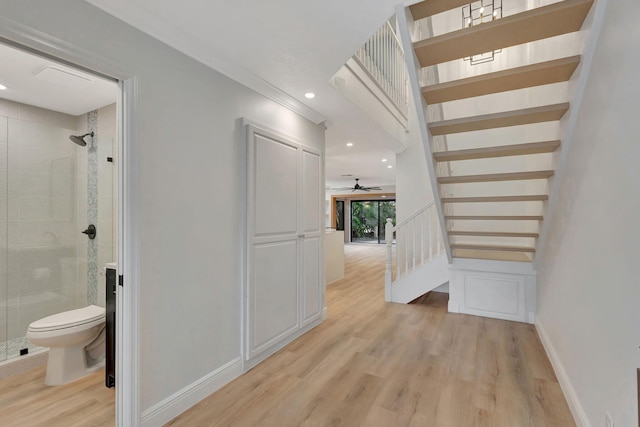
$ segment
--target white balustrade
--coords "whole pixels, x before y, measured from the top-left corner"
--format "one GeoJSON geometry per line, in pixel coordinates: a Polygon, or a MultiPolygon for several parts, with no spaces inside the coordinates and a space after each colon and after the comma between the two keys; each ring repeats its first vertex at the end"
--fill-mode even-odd
{"type": "Polygon", "coordinates": [[[394,227],[389,217],[385,226],[385,239],[387,247],[387,256],[385,278],[385,301],[391,301],[391,287],[394,280],[393,273],[393,257],[392,244],[395,232],[396,252],[396,268],[395,281],[403,277],[446,253],[442,235],[439,224],[435,201],[427,205],[394,227]]]}
{"type": "Polygon", "coordinates": [[[354,57],[378,84],[404,117],[408,118],[408,75],[402,45],[390,23],[386,22],[356,53],[354,57]]]}

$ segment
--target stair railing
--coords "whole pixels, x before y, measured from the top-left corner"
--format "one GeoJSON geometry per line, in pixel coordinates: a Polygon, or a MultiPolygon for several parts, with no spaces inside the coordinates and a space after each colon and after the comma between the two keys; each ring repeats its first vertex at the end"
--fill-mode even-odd
{"type": "Polygon", "coordinates": [[[439,222],[435,201],[434,200],[394,227],[389,217],[385,226],[385,237],[387,252],[385,279],[385,301],[391,301],[391,287],[393,282],[398,280],[426,264],[446,253],[439,222]],[[392,243],[394,239],[394,232],[396,244],[396,268],[395,281],[393,275],[393,258],[392,243]]]}
{"type": "Polygon", "coordinates": [[[405,58],[401,43],[388,20],[353,56],[374,80],[400,112],[405,119],[408,117],[408,77],[405,58]]]}

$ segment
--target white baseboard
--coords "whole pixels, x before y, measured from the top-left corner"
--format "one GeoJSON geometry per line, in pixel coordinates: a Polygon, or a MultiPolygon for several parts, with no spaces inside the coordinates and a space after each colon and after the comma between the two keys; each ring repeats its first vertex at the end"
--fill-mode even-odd
{"type": "Polygon", "coordinates": [[[459,304],[458,302],[449,300],[448,305],[448,312],[454,313],[458,313],[460,312],[459,308],[459,304]]]}
{"type": "Polygon", "coordinates": [[[144,426],[154,427],[163,425],[179,415],[231,381],[242,374],[242,367],[241,358],[236,358],[202,378],[191,384],[143,412],[141,419],[141,425],[144,426]]]}
{"type": "Polygon", "coordinates": [[[323,321],[327,319],[328,315],[328,312],[327,307],[326,305],[323,309],[322,314],[322,319],[323,321]]]}
{"type": "Polygon", "coordinates": [[[535,316],[535,326],[546,353],[550,360],[564,395],[572,414],[577,427],[592,427],[574,389],[564,368],[539,318],[535,316]]]}

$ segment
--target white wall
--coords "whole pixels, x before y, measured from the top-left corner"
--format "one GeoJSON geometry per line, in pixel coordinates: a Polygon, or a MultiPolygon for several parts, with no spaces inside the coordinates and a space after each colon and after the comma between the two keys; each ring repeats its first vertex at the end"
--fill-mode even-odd
{"type": "Polygon", "coordinates": [[[602,32],[568,160],[548,240],[538,261],[538,321],[544,330],[579,404],[585,412],[585,425],[604,426],[605,411],[611,412],[616,426],[638,426],[637,413],[636,368],[640,367],[640,287],[638,283],[638,258],[640,254],[640,170],[638,161],[640,157],[638,107],[640,88],[637,78],[640,61],[632,52],[637,52],[640,33],[637,18],[640,14],[640,3],[634,0],[611,0],[608,5],[602,32]]]}
{"type": "Polygon", "coordinates": [[[154,40],[80,0],[3,1],[3,16],[59,38],[121,64],[138,77],[137,134],[134,158],[138,179],[134,185],[140,208],[137,226],[139,238],[142,358],[142,410],[148,408],[240,356],[241,240],[245,153],[240,118],[245,117],[290,135],[313,147],[324,149],[324,129],[154,40]]]}

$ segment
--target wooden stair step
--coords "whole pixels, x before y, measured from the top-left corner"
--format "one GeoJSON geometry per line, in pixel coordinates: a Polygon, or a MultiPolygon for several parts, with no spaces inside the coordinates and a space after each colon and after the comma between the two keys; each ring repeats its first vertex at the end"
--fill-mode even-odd
{"type": "Polygon", "coordinates": [[[461,197],[443,198],[441,199],[442,203],[458,203],[481,202],[512,202],[535,201],[544,201],[548,200],[548,195],[527,195],[525,196],[493,196],[471,197],[461,197]]]}
{"type": "Polygon", "coordinates": [[[499,251],[518,252],[522,252],[535,253],[535,248],[531,247],[502,246],[500,245],[484,245],[462,244],[451,244],[451,249],[465,249],[487,251],[499,251]]]}
{"type": "Polygon", "coordinates": [[[421,66],[425,67],[453,60],[467,57],[568,33],[579,31],[593,3],[593,0],[566,0],[544,6],[506,17],[419,41],[414,43],[414,50],[421,66]]]}
{"type": "Polygon", "coordinates": [[[481,159],[513,156],[535,154],[546,153],[550,153],[558,149],[562,143],[558,140],[554,141],[549,141],[502,146],[488,147],[452,151],[438,152],[434,152],[433,157],[438,162],[481,159]]]}
{"type": "Polygon", "coordinates": [[[439,13],[459,7],[465,6],[469,4],[469,0],[427,0],[414,4],[409,7],[414,20],[416,21],[439,13]]]}
{"type": "Polygon", "coordinates": [[[515,237],[536,238],[540,237],[538,233],[514,232],[488,232],[470,231],[466,231],[452,230],[447,232],[451,236],[468,236],[491,237],[515,237]]]}
{"type": "Polygon", "coordinates": [[[459,176],[439,177],[437,181],[441,184],[470,183],[504,181],[524,180],[541,179],[546,179],[554,175],[554,170],[544,170],[542,171],[520,172],[506,173],[486,174],[459,176]]]}
{"type": "Polygon", "coordinates": [[[457,80],[423,87],[421,92],[427,104],[433,104],[491,94],[561,82],[569,80],[580,62],[580,55],[566,58],[539,63],[457,80]]]}
{"type": "Polygon", "coordinates": [[[461,249],[457,249],[454,253],[454,258],[461,258],[503,261],[524,262],[531,263],[531,260],[528,254],[520,252],[480,251],[461,249]]]}
{"type": "Polygon", "coordinates": [[[560,120],[569,108],[569,103],[561,103],[557,104],[497,113],[433,122],[428,124],[428,128],[431,134],[435,136],[489,129],[560,120]]]}
{"type": "Polygon", "coordinates": [[[480,220],[480,221],[489,220],[529,220],[542,221],[544,216],[510,216],[492,215],[494,216],[486,215],[485,216],[479,215],[471,215],[467,216],[445,216],[445,220],[471,220],[475,221],[480,220]]]}

